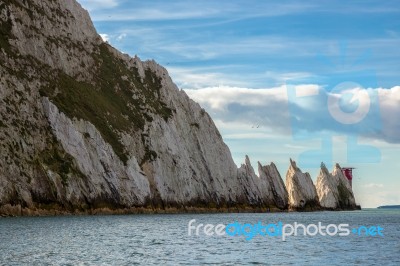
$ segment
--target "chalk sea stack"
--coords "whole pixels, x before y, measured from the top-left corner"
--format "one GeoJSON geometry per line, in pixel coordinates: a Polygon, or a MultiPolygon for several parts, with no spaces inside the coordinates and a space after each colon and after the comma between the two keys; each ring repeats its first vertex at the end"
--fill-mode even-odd
{"type": "Polygon", "coordinates": [[[309,173],[303,173],[300,168],[297,167],[296,162],[290,159],[290,165],[286,175],[286,187],[288,192],[289,198],[289,208],[292,210],[301,210],[305,209],[312,210],[319,210],[320,206],[318,197],[317,192],[309,173]]]}
{"type": "Polygon", "coordinates": [[[357,209],[359,208],[356,204],[352,189],[348,180],[344,175],[340,166],[336,164],[332,173],[330,173],[324,164],[321,164],[321,169],[317,179],[316,187],[321,206],[327,209],[357,209]]]}

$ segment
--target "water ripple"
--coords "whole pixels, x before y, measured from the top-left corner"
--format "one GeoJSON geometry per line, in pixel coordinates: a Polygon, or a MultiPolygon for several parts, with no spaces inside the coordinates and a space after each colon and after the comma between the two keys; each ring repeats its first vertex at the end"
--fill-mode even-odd
{"type": "Polygon", "coordinates": [[[290,213],[246,214],[208,214],[156,215],[98,216],[57,217],[29,217],[0,219],[0,265],[324,265],[400,265],[400,211],[367,210],[369,211],[340,212],[290,213]],[[190,219],[195,219],[200,223],[227,224],[235,221],[253,223],[260,221],[267,223],[291,223],[295,222],[307,224],[320,221],[326,224],[348,223],[355,226],[364,225],[379,225],[385,228],[385,237],[371,237],[351,235],[347,237],[297,236],[284,241],[276,237],[257,237],[247,242],[243,237],[187,236],[187,226],[190,219]]]}

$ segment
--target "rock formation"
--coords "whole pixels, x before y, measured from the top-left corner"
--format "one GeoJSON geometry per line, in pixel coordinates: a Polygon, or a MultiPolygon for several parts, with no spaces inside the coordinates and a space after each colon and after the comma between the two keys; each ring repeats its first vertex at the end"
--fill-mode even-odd
{"type": "Polygon", "coordinates": [[[275,165],[272,162],[271,165],[263,166],[258,161],[258,177],[255,173],[254,169],[251,164],[248,156],[245,156],[245,162],[238,170],[238,180],[245,189],[245,193],[249,202],[256,205],[264,206],[270,209],[272,208],[285,209],[287,208],[288,200],[287,192],[282,179],[275,165]]]}
{"type": "Polygon", "coordinates": [[[279,172],[274,163],[272,163],[269,165],[263,166],[258,162],[258,168],[259,174],[261,179],[265,179],[269,184],[269,188],[268,193],[272,196],[274,205],[281,209],[286,209],[288,206],[288,193],[284,183],[279,172]]]}
{"type": "MultiPolygon", "coordinates": [[[[74,0],[0,0],[0,213],[23,215],[46,213],[87,212],[105,208],[114,210],[143,208],[155,210],[171,208],[273,208],[286,209],[288,205],[295,208],[312,204],[317,205],[315,188],[307,175],[302,174],[292,161],[287,178],[287,192],[275,164],[264,166],[259,165],[257,177],[247,156],[244,165],[237,169],[230,152],[209,115],[172,82],[167,70],[153,61],[142,61],[137,57],[132,58],[118,51],[103,41],[96,31],[87,12],[74,0]]],[[[339,172],[333,174],[341,178],[339,172]]]]}
{"type": "Polygon", "coordinates": [[[325,208],[334,210],[341,209],[357,209],[352,189],[347,179],[344,175],[339,165],[336,164],[331,174],[322,162],[320,172],[318,176],[317,181],[316,187],[319,199],[321,206],[325,208]]]}
{"type": "Polygon", "coordinates": [[[290,159],[290,165],[286,175],[286,188],[288,192],[289,209],[294,210],[309,210],[320,209],[319,201],[316,189],[310,176],[308,172],[304,173],[297,167],[296,162],[290,159]]]}

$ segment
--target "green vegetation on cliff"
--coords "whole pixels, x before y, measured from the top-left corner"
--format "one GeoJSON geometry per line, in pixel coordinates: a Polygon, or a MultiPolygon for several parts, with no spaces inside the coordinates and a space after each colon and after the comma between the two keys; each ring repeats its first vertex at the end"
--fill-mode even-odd
{"type": "MultiPolygon", "coordinates": [[[[96,68],[93,75],[93,83],[81,82],[71,77],[60,71],[52,76],[48,81],[48,85],[41,88],[40,92],[42,96],[46,96],[57,105],[58,108],[68,116],[86,120],[91,122],[100,132],[105,140],[112,146],[114,151],[125,164],[128,159],[128,155],[123,145],[120,140],[120,133],[132,130],[143,130],[144,126],[146,122],[151,122],[153,118],[150,114],[159,115],[167,121],[171,116],[173,112],[160,98],[160,91],[162,87],[160,78],[149,69],[145,69],[145,77],[143,80],[139,74],[137,68],[128,68],[122,59],[116,58],[111,52],[108,44],[103,43],[98,47],[98,51],[92,55],[96,63],[96,68]]],[[[146,160],[151,159],[153,156],[146,156],[146,160]]]]}
{"type": "MultiPolygon", "coordinates": [[[[5,67],[19,79],[30,79],[30,68],[39,70],[43,85],[40,88],[40,95],[48,97],[61,111],[71,118],[83,119],[92,123],[100,132],[105,141],[111,145],[114,151],[121,160],[126,163],[129,155],[121,141],[121,133],[130,133],[143,130],[146,123],[151,122],[155,116],[162,117],[166,122],[173,115],[173,111],[161,98],[162,80],[150,69],[144,69],[145,76],[141,77],[136,67],[129,67],[125,61],[114,54],[111,46],[105,43],[96,46],[93,52],[87,55],[93,59],[94,63],[89,73],[90,81],[79,81],[77,77],[69,76],[61,70],[55,70],[32,56],[19,54],[10,44],[10,40],[14,38],[12,30],[16,22],[11,19],[10,9],[11,5],[25,13],[33,21],[42,15],[40,8],[32,3],[7,0],[0,4],[0,12],[6,15],[6,19],[0,21],[0,48],[4,50],[10,58],[14,58],[17,64],[25,67],[16,70],[5,67]]],[[[81,43],[75,43],[63,37],[47,36],[46,45],[50,50],[54,47],[83,50],[81,43]]],[[[155,159],[156,153],[146,146],[146,142],[142,141],[146,150],[141,162],[155,159]]],[[[68,16],[69,14],[54,17],[44,14],[49,21],[54,22],[55,19],[68,16]]],[[[32,22],[30,26],[33,34],[41,34],[32,22]]]]}

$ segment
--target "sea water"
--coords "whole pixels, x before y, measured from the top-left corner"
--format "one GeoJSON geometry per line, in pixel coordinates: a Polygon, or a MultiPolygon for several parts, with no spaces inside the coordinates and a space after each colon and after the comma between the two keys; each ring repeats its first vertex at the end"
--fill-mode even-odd
{"type": "Polygon", "coordinates": [[[252,265],[256,264],[263,265],[400,265],[400,210],[367,209],[360,211],[331,212],[234,214],[169,214],[108,216],[21,217],[17,218],[0,218],[0,265],[252,265]],[[370,234],[365,230],[351,232],[347,235],[305,235],[300,232],[297,236],[291,235],[282,240],[282,236],[256,235],[249,240],[242,234],[208,235],[204,233],[204,225],[208,224],[215,225],[221,224],[228,225],[233,223],[245,225],[265,224],[316,224],[331,225],[331,233],[335,232],[333,225],[348,224],[349,229],[379,227],[383,229],[382,234],[370,234]],[[203,225],[199,230],[198,234],[192,229],[189,236],[188,224],[192,220],[192,226],[203,225]]]}

